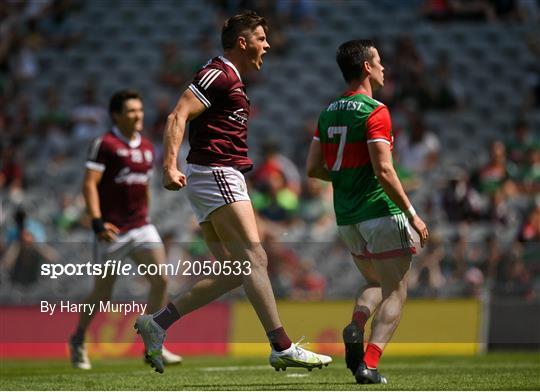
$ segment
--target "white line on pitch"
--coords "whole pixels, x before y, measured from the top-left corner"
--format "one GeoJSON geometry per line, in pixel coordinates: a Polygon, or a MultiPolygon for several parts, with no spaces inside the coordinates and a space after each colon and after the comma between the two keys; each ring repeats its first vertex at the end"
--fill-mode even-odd
{"type": "Polygon", "coordinates": [[[288,373],[290,374],[286,374],[286,378],[287,377],[299,378],[308,377],[308,374],[306,373],[288,373]]]}

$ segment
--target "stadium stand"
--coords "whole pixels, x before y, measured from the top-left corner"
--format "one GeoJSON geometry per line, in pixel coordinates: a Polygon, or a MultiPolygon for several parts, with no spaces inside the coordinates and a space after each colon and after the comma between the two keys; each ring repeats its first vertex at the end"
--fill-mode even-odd
{"type": "MultiPolygon", "coordinates": [[[[423,212],[440,241],[419,256],[419,261],[431,257],[439,267],[419,272],[411,291],[413,295],[450,296],[478,295],[478,286],[503,290],[511,282],[522,282],[521,296],[540,294],[540,259],[526,249],[539,243],[540,159],[531,152],[530,162],[511,162],[507,151],[503,153],[501,178],[488,192],[479,187],[480,171],[488,162],[490,142],[500,139],[508,150],[515,144],[514,125],[523,120],[529,131],[519,148],[538,152],[540,141],[540,79],[537,19],[524,17],[518,9],[496,16],[495,20],[434,19],[422,16],[423,1],[311,1],[312,9],[296,16],[296,22],[279,23],[280,53],[267,55],[261,76],[249,80],[248,91],[254,108],[249,137],[253,159],[262,161],[261,147],[271,139],[302,170],[309,140],[305,124],[314,123],[320,110],[345,87],[334,60],[337,45],[354,37],[374,37],[381,46],[388,79],[380,98],[390,105],[396,136],[410,134],[413,114],[420,115],[439,145],[430,171],[404,171],[403,176],[417,209],[423,212]],[[493,237],[502,247],[498,261],[488,261],[493,237]],[[444,88],[446,103],[434,107],[433,88],[444,88]],[[409,40],[404,50],[395,43],[409,40]]],[[[57,0],[40,2],[5,2],[0,5],[2,36],[0,51],[0,129],[2,136],[0,187],[2,206],[0,259],[11,245],[5,234],[17,207],[22,204],[30,216],[44,226],[48,244],[54,244],[61,260],[90,258],[91,238],[80,197],[82,170],[89,139],[105,129],[96,127],[77,133],[76,108],[97,117],[114,90],[129,86],[141,91],[145,101],[147,125],[157,121],[157,102],[166,98],[170,109],[182,90],[160,83],[164,44],[173,43],[179,49],[189,78],[194,68],[219,52],[219,37],[214,31],[224,12],[234,12],[234,2],[223,2],[225,9],[209,1],[136,0],[90,1],[57,0]],[[41,113],[50,113],[45,97],[52,90],[58,95],[58,109],[68,120],[41,120],[41,113]],[[83,105],[82,93],[90,87],[96,92],[94,103],[83,105]]],[[[310,268],[324,276],[324,298],[350,297],[357,283],[352,262],[339,243],[331,217],[329,188],[318,191],[322,212],[308,223],[300,212],[310,198],[299,197],[299,206],[282,221],[263,221],[268,243],[281,242],[270,263],[289,263],[286,268],[270,268],[279,294],[290,297],[302,291],[321,290],[320,277],[313,278],[316,284],[295,286],[310,268]]],[[[191,213],[184,194],[162,190],[158,166],[153,187],[152,218],[161,232],[175,232],[176,241],[191,242],[191,213]]],[[[5,303],[32,302],[47,292],[50,298],[72,295],[77,299],[90,287],[89,277],[77,277],[67,289],[55,281],[40,280],[29,289],[20,289],[10,278],[10,271],[4,267],[0,271],[0,301],[5,303]]],[[[125,283],[118,287],[119,297],[141,295],[139,288],[125,283]]],[[[283,17],[273,2],[269,2],[273,21],[283,17]]],[[[159,152],[160,134],[152,134],[159,152]]],[[[286,181],[278,187],[289,187],[286,181]]]]}

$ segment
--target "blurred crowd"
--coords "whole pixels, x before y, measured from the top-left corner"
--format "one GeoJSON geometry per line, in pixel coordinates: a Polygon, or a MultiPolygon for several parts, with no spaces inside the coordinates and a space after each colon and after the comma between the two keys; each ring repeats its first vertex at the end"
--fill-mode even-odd
{"type": "MultiPolygon", "coordinates": [[[[426,64],[411,36],[403,34],[384,48],[385,86],[375,97],[387,104],[395,118],[395,160],[399,174],[417,209],[426,217],[433,237],[426,248],[419,251],[411,273],[411,294],[434,296],[481,296],[486,288],[497,294],[532,298],[540,292],[540,129],[530,129],[522,114],[540,108],[540,69],[530,69],[528,98],[505,136],[478,145],[479,154],[461,167],[441,168],[440,154],[444,148],[435,130],[431,129],[424,117],[427,112],[462,113],[467,110],[467,95],[458,75],[453,74],[446,54],[441,52],[434,64],[426,64]]],[[[28,172],[33,170],[43,176],[55,176],[69,159],[81,155],[81,147],[110,127],[105,103],[97,100],[98,80],[88,80],[70,111],[61,106],[62,85],[50,86],[42,98],[45,109],[37,114],[29,104],[25,82],[39,76],[47,65],[38,63],[35,53],[44,49],[60,51],[77,44],[82,36],[72,18],[84,3],[73,0],[38,0],[0,2],[0,156],[0,193],[2,204],[11,206],[10,215],[1,214],[0,263],[0,283],[8,280],[15,285],[30,286],[39,281],[38,267],[42,263],[61,260],[58,252],[46,242],[66,240],[77,233],[90,231],[79,189],[53,191],[57,207],[51,215],[39,222],[33,215],[39,203],[28,209],[25,201],[48,187],[42,182],[38,185],[28,181],[28,172]]],[[[344,253],[339,260],[323,258],[327,253],[298,249],[287,242],[301,243],[306,248],[323,244],[332,249],[339,245],[332,205],[332,190],[329,184],[305,178],[304,163],[316,119],[312,119],[291,143],[295,146],[294,155],[286,156],[277,139],[266,139],[262,145],[254,146],[256,165],[248,180],[252,199],[259,223],[259,230],[269,256],[269,270],[277,296],[301,300],[324,299],[333,283],[325,272],[339,269],[351,259],[344,253]]],[[[162,132],[173,101],[198,68],[215,50],[207,34],[202,34],[195,52],[188,53],[173,42],[163,42],[161,65],[152,82],[162,95],[152,105],[154,114],[146,119],[146,135],[155,142],[159,166],[162,132]]],[[[491,1],[427,0],[419,10],[423,16],[441,24],[464,18],[479,23],[521,23],[538,17],[538,9],[525,0],[491,1]]],[[[272,46],[279,56],[287,56],[286,26],[292,21],[307,33],[316,25],[316,10],[313,1],[278,1],[214,0],[217,13],[228,15],[241,8],[255,8],[272,20],[272,46]]],[[[162,232],[170,263],[180,259],[201,259],[210,257],[197,225],[193,222],[162,232]]],[[[540,40],[530,38],[530,51],[540,58],[540,40]]],[[[79,184],[82,166],[67,180],[79,184]]]]}

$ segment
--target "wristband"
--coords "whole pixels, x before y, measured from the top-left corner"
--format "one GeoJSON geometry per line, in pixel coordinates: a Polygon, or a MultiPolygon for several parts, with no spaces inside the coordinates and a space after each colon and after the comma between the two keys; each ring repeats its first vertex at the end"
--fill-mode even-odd
{"type": "Polygon", "coordinates": [[[404,212],[407,218],[409,219],[413,218],[416,214],[416,212],[413,206],[411,204],[410,207],[404,212]]]}
{"type": "Polygon", "coordinates": [[[104,224],[104,222],[102,218],[96,218],[92,219],[92,228],[95,234],[97,235],[101,233],[106,230],[104,224]]]}

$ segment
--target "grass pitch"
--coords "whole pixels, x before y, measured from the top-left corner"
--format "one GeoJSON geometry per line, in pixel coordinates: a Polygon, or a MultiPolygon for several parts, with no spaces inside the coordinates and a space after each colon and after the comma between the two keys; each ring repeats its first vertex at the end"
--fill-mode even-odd
{"type": "Polygon", "coordinates": [[[310,372],[304,369],[290,369],[277,373],[263,358],[251,359],[237,359],[209,357],[186,358],[183,365],[166,368],[164,375],[157,374],[140,360],[94,360],[91,372],[72,369],[68,361],[18,360],[0,360],[0,390],[7,390],[540,390],[540,353],[498,353],[474,357],[384,357],[380,364],[380,370],[388,379],[389,385],[357,385],[354,379],[346,368],[343,360],[339,358],[328,367],[310,372]]]}

